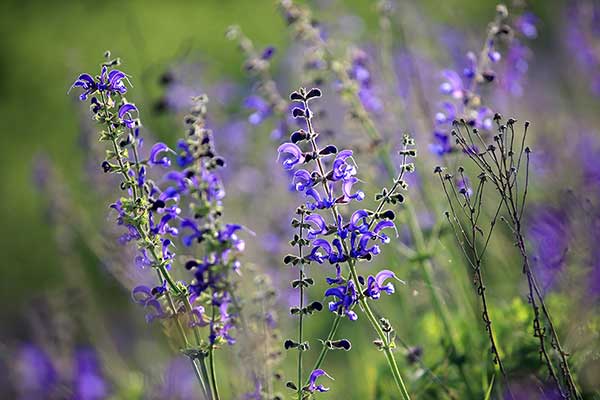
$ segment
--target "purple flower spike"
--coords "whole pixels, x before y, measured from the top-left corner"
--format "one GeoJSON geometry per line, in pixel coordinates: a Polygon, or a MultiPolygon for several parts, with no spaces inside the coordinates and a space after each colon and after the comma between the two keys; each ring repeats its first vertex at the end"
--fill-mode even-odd
{"type": "Polygon", "coordinates": [[[283,161],[283,167],[287,170],[291,170],[296,164],[304,162],[304,156],[301,149],[296,144],[292,143],[285,143],[278,147],[278,151],[280,157],[283,152],[291,156],[283,161]]]}
{"type": "Polygon", "coordinates": [[[308,390],[311,392],[319,391],[320,392],[325,392],[329,391],[329,388],[325,387],[322,385],[318,385],[317,386],[316,381],[319,377],[324,375],[325,376],[333,380],[334,379],[323,370],[321,369],[316,369],[311,374],[310,373],[308,390]]]}

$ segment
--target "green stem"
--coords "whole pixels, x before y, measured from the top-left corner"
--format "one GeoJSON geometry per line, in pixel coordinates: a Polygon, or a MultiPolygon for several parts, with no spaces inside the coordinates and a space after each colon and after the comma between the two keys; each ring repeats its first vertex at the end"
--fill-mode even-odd
{"type": "MultiPolygon", "coordinates": [[[[215,364],[214,349],[214,345],[211,343],[209,350],[210,377],[212,387],[213,395],[214,400],[220,400],[220,396],[219,394],[216,375],[215,364]]],[[[215,308],[213,303],[212,308],[212,320],[214,324],[215,317],[215,308]]]]}
{"type": "MultiPolygon", "coordinates": [[[[328,335],[326,341],[333,340],[333,339],[342,320],[342,317],[337,313],[328,335]]],[[[330,348],[324,345],[321,350],[317,359],[312,369],[312,371],[320,368],[330,348]]],[[[306,383],[308,386],[308,379],[306,383]]]]}
{"type": "Polygon", "coordinates": [[[209,393],[204,382],[202,366],[198,367],[198,362],[203,363],[203,360],[200,360],[196,358],[190,358],[196,377],[200,384],[205,399],[212,399],[212,395],[209,395],[209,393]]]}
{"type": "MultiPolygon", "coordinates": [[[[304,216],[304,210],[301,216],[301,221],[299,229],[299,234],[300,240],[298,244],[299,256],[301,260],[299,268],[299,278],[300,282],[299,289],[299,305],[300,311],[299,315],[298,338],[298,343],[303,344],[303,312],[302,312],[304,305],[304,286],[303,282],[304,278],[304,265],[302,247],[303,234],[304,216]]],[[[297,372],[298,392],[298,400],[302,400],[303,395],[302,386],[302,371],[303,351],[300,347],[298,350],[297,372]]]]}

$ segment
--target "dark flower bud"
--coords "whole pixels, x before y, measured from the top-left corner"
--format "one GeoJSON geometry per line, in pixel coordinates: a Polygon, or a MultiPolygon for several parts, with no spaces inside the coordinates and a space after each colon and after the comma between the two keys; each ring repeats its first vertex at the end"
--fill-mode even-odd
{"type": "Polygon", "coordinates": [[[423,349],[420,346],[410,347],[409,349],[406,356],[409,363],[413,364],[420,360],[421,357],[423,353],[423,349]]]}
{"type": "Polygon", "coordinates": [[[285,386],[290,389],[294,391],[297,391],[298,389],[296,385],[291,381],[287,381],[285,386]]]}
{"type": "Polygon", "coordinates": [[[343,349],[346,351],[348,351],[350,350],[352,346],[350,341],[346,339],[340,339],[342,340],[332,341],[331,342],[331,343],[334,348],[338,348],[343,349]]]}
{"type": "Polygon", "coordinates": [[[308,137],[307,133],[303,130],[299,130],[294,132],[293,132],[290,137],[290,139],[293,143],[297,143],[301,141],[306,140],[308,137]]]}
{"type": "Polygon", "coordinates": [[[442,171],[442,167],[438,166],[437,165],[434,169],[434,173],[441,173],[442,171]]]}
{"type": "Polygon", "coordinates": [[[261,55],[261,59],[265,60],[269,60],[274,54],[276,49],[272,46],[267,46],[263,51],[261,55]]]}
{"type": "Polygon", "coordinates": [[[313,301],[308,307],[315,311],[322,311],[323,307],[322,303],[321,303],[317,301],[313,301]]]}
{"type": "Polygon", "coordinates": [[[292,110],[292,114],[294,118],[306,118],[306,115],[304,110],[296,107],[292,110]]]}
{"type": "Polygon", "coordinates": [[[295,91],[290,94],[290,99],[293,101],[304,101],[304,97],[301,95],[296,91],[295,91]]]}
{"type": "Polygon", "coordinates": [[[221,157],[216,157],[214,160],[215,165],[219,166],[220,167],[224,167],[225,165],[225,160],[221,157]]]}
{"type": "Polygon", "coordinates": [[[399,151],[399,155],[404,156],[412,157],[416,157],[417,154],[415,149],[404,149],[399,151]]]}
{"type": "Polygon", "coordinates": [[[307,101],[312,99],[321,97],[322,94],[320,89],[316,88],[312,88],[306,95],[305,97],[307,101]]]}
{"type": "Polygon", "coordinates": [[[361,285],[364,285],[365,283],[364,277],[362,276],[358,276],[358,280],[361,285]]]}
{"type": "MultiPolygon", "coordinates": [[[[378,218],[381,219],[393,220],[395,219],[395,215],[394,211],[390,210],[386,210],[378,214],[378,218]]],[[[396,194],[391,197],[392,198],[397,202],[402,203],[404,200],[404,196],[401,194],[396,194]]]]}
{"type": "Polygon", "coordinates": [[[373,344],[378,348],[376,349],[380,350],[380,351],[384,349],[385,345],[383,341],[379,339],[377,339],[373,341],[373,344]]]}
{"type": "Polygon", "coordinates": [[[175,80],[175,78],[174,74],[170,71],[165,71],[160,77],[159,81],[160,85],[165,86],[170,84],[171,83],[175,80]]]}
{"type": "Polygon", "coordinates": [[[495,113],[493,118],[495,122],[496,121],[500,121],[502,118],[501,114],[497,113],[495,113]]]}
{"type": "MultiPolygon", "coordinates": [[[[391,196],[390,195],[389,202],[392,204],[403,203],[405,198],[404,197],[401,193],[397,193],[391,196]]],[[[386,218],[392,220],[395,218],[395,214],[390,210],[384,212],[389,214],[379,214],[384,218],[386,218]]]]}
{"type": "Polygon", "coordinates": [[[290,339],[286,339],[284,343],[284,347],[287,351],[288,350],[292,348],[296,348],[299,347],[300,344],[290,339]]]}
{"type": "Polygon", "coordinates": [[[288,264],[297,265],[300,260],[300,258],[299,257],[294,255],[289,254],[285,256],[283,260],[284,264],[288,264]]]}
{"type": "Polygon", "coordinates": [[[495,78],[495,74],[493,71],[489,70],[482,73],[482,77],[488,82],[492,82],[495,78]]]}
{"type": "Polygon", "coordinates": [[[337,147],[333,145],[329,145],[324,148],[320,150],[319,154],[321,155],[325,155],[336,154],[338,151],[337,147]]]}
{"type": "Polygon", "coordinates": [[[185,267],[188,270],[190,270],[198,265],[198,262],[195,260],[190,260],[186,262],[185,267]]]}
{"type": "Polygon", "coordinates": [[[104,172],[107,173],[112,171],[112,167],[109,162],[105,160],[106,161],[103,161],[101,165],[104,172]]]}
{"type": "Polygon", "coordinates": [[[158,199],[158,200],[152,202],[151,210],[154,211],[156,211],[166,206],[165,202],[162,200],[158,199]]]}
{"type": "Polygon", "coordinates": [[[528,147],[526,147],[524,151],[525,151],[526,154],[530,154],[531,153],[531,149],[528,147]]]}

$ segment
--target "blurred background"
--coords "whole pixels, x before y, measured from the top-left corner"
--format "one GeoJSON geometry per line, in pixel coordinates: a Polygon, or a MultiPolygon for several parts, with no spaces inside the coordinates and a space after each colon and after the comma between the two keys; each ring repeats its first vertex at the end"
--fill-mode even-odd
{"type": "MultiPolygon", "coordinates": [[[[244,68],[245,56],[225,34],[228,25],[237,24],[258,49],[275,46],[270,68],[283,96],[307,81],[298,68],[304,49],[293,38],[274,1],[205,1],[191,2],[45,2],[3,1],[0,5],[0,119],[2,123],[0,168],[1,252],[0,304],[0,398],[144,398],[195,399],[193,376],[163,336],[159,324],[146,324],[142,313],[130,300],[132,276],[127,257],[108,252],[100,243],[115,239],[106,232],[113,219],[107,207],[117,196],[99,171],[100,157],[87,107],[67,91],[79,72],[97,73],[106,49],[119,58],[133,85],[128,96],[140,109],[146,136],[173,144],[184,132],[182,120],[192,95],[208,93],[210,121],[218,150],[230,161],[225,175],[227,219],[241,222],[257,234],[246,239],[249,277],[265,273],[277,296],[271,305],[281,333],[295,329],[286,309],[293,301],[289,283],[290,271],[280,262],[293,232],[287,223],[300,199],[288,190],[285,175],[276,164],[276,148],[288,133],[278,133],[276,121],[247,99],[256,93],[256,84],[244,68]],[[62,387],[51,396],[38,389],[55,383],[62,387]]],[[[600,256],[595,248],[600,237],[598,99],[600,95],[600,7],[597,2],[519,1],[507,4],[511,16],[534,14],[536,34],[524,35],[520,55],[504,57],[497,88],[483,94],[492,110],[532,123],[529,141],[534,150],[532,192],[527,220],[532,249],[547,296],[586,398],[600,398],[600,315],[600,256]]],[[[369,56],[374,96],[373,115],[392,145],[399,144],[402,132],[410,131],[418,141],[420,164],[414,182],[419,219],[427,233],[433,229],[446,206],[441,188],[430,171],[440,162],[428,147],[434,140],[430,127],[443,99],[438,89],[443,69],[462,71],[467,51],[479,52],[495,14],[496,1],[447,0],[392,4],[390,52],[395,79],[390,82],[379,59],[382,42],[381,12],[368,1],[319,0],[299,3],[309,5],[316,20],[340,48],[359,48],[369,56]]],[[[465,363],[472,398],[480,398],[489,385],[487,341],[476,310],[478,302],[452,234],[442,223],[439,241],[435,245],[435,287],[449,310],[454,332],[447,332],[433,310],[419,263],[390,248],[376,264],[391,268],[407,282],[393,299],[381,299],[382,314],[389,315],[404,345],[399,350],[417,398],[448,398],[447,386],[467,394],[465,382],[454,366],[465,363]],[[461,353],[447,358],[448,335],[455,335],[461,353]]],[[[501,229],[490,253],[487,273],[499,341],[504,343],[509,367],[526,394],[531,380],[544,386],[544,373],[538,362],[518,258],[508,231],[501,229]]],[[[392,384],[381,355],[372,348],[368,326],[354,331],[349,322],[341,331],[355,343],[351,353],[333,352],[327,369],[335,378],[329,398],[394,399],[384,388],[392,384]]],[[[335,93],[335,83],[324,85],[322,128],[340,148],[356,144],[360,129],[343,117],[346,109],[335,93]]],[[[220,372],[227,398],[239,398],[253,390],[252,378],[240,383],[236,377],[249,375],[238,358],[223,352],[220,372]]],[[[375,157],[367,152],[357,161],[372,194],[382,183],[375,157]]],[[[314,338],[326,336],[332,318],[324,312],[311,320],[308,329],[314,338]]],[[[272,361],[277,374],[293,374],[294,362],[291,356],[272,361]]],[[[402,247],[413,245],[399,210],[402,247]]],[[[273,391],[285,393],[284,379],[275,380],[273,391]]],[[[314,273],[319,281],[333,272],[316,269],[314,273]]],[[[520,398],[545,398],[535,391],[520,398]]],[[[311,294],[321,300],[321,285],[311,294]]]]}

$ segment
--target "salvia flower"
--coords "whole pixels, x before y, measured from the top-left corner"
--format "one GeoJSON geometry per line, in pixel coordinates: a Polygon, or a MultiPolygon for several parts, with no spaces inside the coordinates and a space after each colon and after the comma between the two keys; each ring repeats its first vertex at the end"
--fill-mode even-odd
{"type": "Polygon", "coordinates": [[[333,379],[332,377],[327,374],[324,370],[320,369],[316,369],[310,374],[309,383],[307,390],[312,393],[316,391],[321,392],[326,392],[330,389],[321,384],[317,384],[317,379],[322,376],[325,376],[331,379],[333,379]]]}

